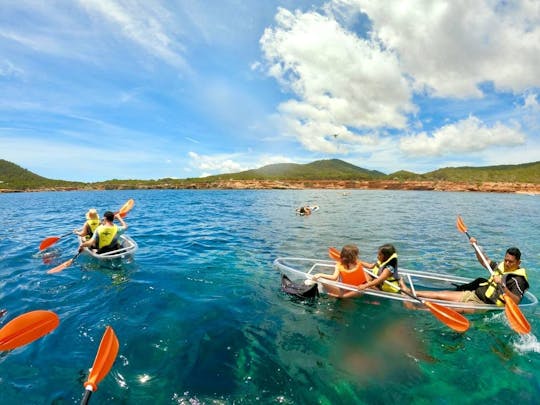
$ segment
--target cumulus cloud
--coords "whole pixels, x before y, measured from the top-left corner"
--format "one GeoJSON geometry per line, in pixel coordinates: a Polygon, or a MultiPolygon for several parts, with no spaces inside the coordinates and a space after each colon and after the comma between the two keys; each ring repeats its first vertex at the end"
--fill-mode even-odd
{"type": "Polygon", "coordinates": [[[286,89],[294,93],[296,97],[281,104],[279,110],[287,130],[298,137],[299,141],[310,151],[340,152],[330,138],[337,133],[352,142],[371,142],[371,138],[365,138],[363,132],[378,127],[405,128],[407,121],[406,114],[415,110],[411,100],[411,92],[406,80],[399,70],[399,64],[395,54],[382,48],[376,43],[365,40],[346,30],[331,17],[314,12],[302,13],[279,9],[275,27],[266,29],[260,41],[266,59],[268,74],[273,77],[286,89]]]}
{"type": "Polygon", "coordinates": [[[491,81],[497,89],[519,93],[540,83],[540,2],[533,0],[514,2],[497,2],[482,0],[472,2],[464,0],[448,1],[416,0],[405,2],[398,0],[380,2],[363,0],[336,0],[337,4],[368,15],[372,23],[372,38],[398,54],[402,71],[413,78],[417,90],[425,89],[439,97],[478,97],[482,95],[479,85],[491,81]]]}
{"type": "Polygon", "coordinates": [[[203,171],[202,177],[214,174],[230,173],[248,170],[240,164],[234,161],[227,155],[201,155],[191,151],[187,154],[191,160],[189,165],[203,171]]]}
{"type": "Polygon", "coordinates": [[[414,135],[401,138],[400,143],[400,149],[407,154],[411,156],[439,156],[460,153],[465,153],[478,152],[486,149],[491,146],[516,146],[525,143],[525,135],[520,132],[519,128],[514,128],[498,123],[491,127],[487,127],[477,118],[473,116],[456,123],[444,126],[437,130],[431,135],[424,132],[414,135]]]}

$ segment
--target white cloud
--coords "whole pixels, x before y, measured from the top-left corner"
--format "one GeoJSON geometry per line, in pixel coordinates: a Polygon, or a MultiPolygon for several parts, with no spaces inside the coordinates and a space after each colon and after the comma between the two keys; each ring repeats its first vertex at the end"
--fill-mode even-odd
{"type": "Polygon", "coordinates": [[[413,156],[438,156],[449,155],[457,153],[468,153],[479,152],[493,146],[515,146],[525,143],[525,135],[520,132],[519,128],[512,128],[508,126],[497,123],[491,127],[486,126],[477,118],[473,116],[453,124],[444,126],[434,132],[431,136],[424,132],[414,135],[403,137],[400,141],[400,149],[407,154],[413,156]]]}
{"type": "Polygon", "coordinates": [[[177,24],[170,12],[156,2],[134,1],[79,0],[80,4],[91,14],[97,15],[97,21],[104,19],[117,28],[122,35],[127,39],[138,45],[150,54],[174,66],[187,69],[188,66],[182,54],[185,52],[185,46],[175,37],[178,33],[177,24]]]}
{"type": "Polygon", "coordinates": [[[203,171],[202,177],[212,174],[232,173],[242,171],[247,169],[240,164],[232,160],[229,155],[201,155],[191,151],[188,154],[191,160],[189,165],[203,171]]]}
{"type": "Polygon", "coordinates": [[[367,14],[373,24],[373,39],[381,42],[386,47],[399,55],[399,61],[403,71],[413,77],[418,89],[427,88],[436,96],[447,97],[463,97],[480,96],[479,84],[492,81],[497,89],[518,92],[540,85],[540,1],[526,0],[515,2],[497,2],[486,0],[471,1],[463,0],[447,1],[437,0],[390,1],[344,0],[334,2],[367,14]]]}
{"type": "Polygon", "coordinates": [[[272,76],[287,89],[295,94],[297,98],[283,103],[279,107],[285,125],[289,132],[297,136],[302,145],[311,151],[340,152],[330,140],[333,134],[338,133],[352,142],[371,142],[371,138],[366,139],[358,133],[377,127],[405,128],[407,123],[406,114],[416,110],[411,102],[411,92],[405,78],[401,73],[396,55],[381,48],[376,44],[360,38],[340,26],[333,18],[313,12],[305,13],[298,12],[293,13],[284,9],[278,9],[275,27],[266,29],[260,41],[267,63],[268,74],[272,76]]]}

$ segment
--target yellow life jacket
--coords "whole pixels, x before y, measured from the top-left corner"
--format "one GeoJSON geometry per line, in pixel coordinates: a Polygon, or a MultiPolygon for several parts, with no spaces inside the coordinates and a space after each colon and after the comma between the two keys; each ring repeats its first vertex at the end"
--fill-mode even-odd
{"type": "Polygon", "coordinates": [[[359,286],[367,281],[361,262],[358,262],[357,266],[351,270],[347,269],[342,263],[338,263],[338,267],[340,274],[342,284],[343,283],[355,286],[359,286]]]}
{"type": "Polygon", "coordinates": [[[88,226],[90,230],[90,231],[92,235],[100,224],[100,220],[98,219],[90,219],[86,221],[86,223],[88,226]]]}
{"type": "Polygon", "coordinates": [[[98,244],[98,249],[102,249],[103,247],[108,246],[115,242],[118,229],[117,225],[113,224],[112,226],[106,225],[101,225],[97,227],[96,231],[98,238],[99,243],[98,244]]]}
{"type": "MultiPolygon", "coordinates": [[[[398,282],[399,278],[396,278],[397,274],[397,264],[396,269],[394,274],[387,279],[388,283],[384,282],[381,286],[381,290],[388,292],[392,292],[396,293],[400,291],[398,282]]],[[[396,258],[396,263],[398,257],[396,253],[393,253],[387,260],[383,262],[377,259],[377,262],[373,269],[373,273],[378,276],[380,271],[391,261],[396,258]]]]}
{"type": "Polygon", "coordinates": [[[503,292],[499,287],[498,289],[498,284],[494,280],[494,276],[498,275],[501,276],[516,275],[524,277],[528,281],[526,270],[523,268],[519,268],[513,271],[509,272],[504,272],[504,262],[501,262],[493,272],[489,279],[485,282],[480,284],[479,288],[475,291],[478,296],[484,301],[484,298],[488,300],[485,301],[486,302],[490,301],[494,303],[498,306],[504,306],[504,302],[500,298],[503,292]]]}

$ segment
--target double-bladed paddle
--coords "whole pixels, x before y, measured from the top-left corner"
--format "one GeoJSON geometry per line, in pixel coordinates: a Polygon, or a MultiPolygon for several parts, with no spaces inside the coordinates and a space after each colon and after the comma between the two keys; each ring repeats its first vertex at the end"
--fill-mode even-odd
{"type": "MultiPolygon", "coordinates": [[[[426,301],[412,294],[411,294],[392,284],[392,286],[400,292],[416,300],[426,306],[435,317],[450,328],[458,332],[464,332],[469,329],[470,324],[468,319],[454,310],[437,303],[426,301]]],[[[331,258],[335,260],[340,260],[340,252],[332,246],[328,251],[331,258]]],[[[364,269],[365,272],[371,276],[376,278],[376,275],[364,269]]],[[[385,283],[391,284],[390,283],[385,280],[385,283]]]]}
{"type": "Polygon", "coordinates": [[[119,342],[111,326],[107,326],[98,349],[97,353],[88,378],[84,383],[85,393],[80,405],[86,405],[88,402],[93,392],[97,391],[98,385],[101,381],[108,373],[112,366],[116,358],[119,348],[119,342]]]}
{"type": "Polygon", "coordinates": [[[0,351],[11,350],[29,343],[49,333],[59,325],[59,318],[54,312],[43,310],[35,310],[21,315],[13,319],[0,329],[0,351]]]}
{"type": "MultiPolygon", "coordinates": [[[[65,234],[58,237],[54,236],[45,238],[40,244],[39,249],[41,251],[53,245],[61,239],[72,234],[74,232],[70,232],[65,234]]],[[[116,213],[121,215],[123,219],[127,214],[134,206],[134,199],[129,199],[116,213]]]]}
{"type": "MultiPolygon", "coordinates": [[[[521,334],[528,334],[531,330],[531,326],[513,299],[504,293],[502,295],[505,305],[505,313],[509,322],[509,323],[513,330],[521,334]]],[[[487,259],[475,241],[472,245],[479,257],[480,257],[485,268],[493,275],[493,272],[487,259]]],[[[458,215],[456,223],[458,230],[466,235],[470,241],[471,237],[465,224],[462,218],[458,215]]]]}

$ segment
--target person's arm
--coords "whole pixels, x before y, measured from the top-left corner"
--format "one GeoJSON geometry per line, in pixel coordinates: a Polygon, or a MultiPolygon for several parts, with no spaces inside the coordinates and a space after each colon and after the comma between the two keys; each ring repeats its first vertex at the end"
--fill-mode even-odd
{"type": "Polygon", "coordinates": [[[523,277],[515,276],[508,276],[503,280],[502,284],[504,293],[508,296],[517,304],[520,302],[526,290],[529,286],[527,282],[523,277]]]}
{"type": "Polygon", "coordinates": [[[335,266],[334,273],[332,274],[318,273],[313,276],[313,279],[316,280],[320,278],[323,278],[331,280],[337,280],[339,276],[339,268],[337,263],[335,266]]]}
{"type": "Polygon", "coordinates": [[[122,217],[119,213],[115,215],[115,218],[118,219],[118,220],[123,228],[124,231],[127,230],[128,226],[126,222],[125,222],[122,217]]]}
{"type": "Polygon", "coordinates": [[[88,234],[89,234],[88,229],[88,224],[86,221],[80,231],[77,229],[73,230],[75,231],[73,232],[79,236],[84,236],[88,234]]]}
{"type": "MultiPolygon", "coordinates": [[[[480,255],[479,252],[481,250],[477,243],[477,239],[473,237],[472,236],[469,240],[471,244],[472,245],[477,244],[478,249],[475,249],[476,258],[481,265],[486,268],[484,261],[480,255]]],[[[490,268],[490,273],[496,266],[496,264],[492,261],[489,258],[486,253],[482,252],[484,257],[489,264],[490,268]]]]}
{"type": "Polygon", "coordinates": [[[367,288],[369,288],[377,286],[384,283],[385,280],[389,278],[392,274],[392,272],[385,267],[381,273],[378,277],[372,280],[358,286],[358,289],[363,290],[367,288]]]}
{"type": "Polygon", "coordinates": [[[94,243],[96,239],[97,235],[97,232],[95,232],[91,238],[84,242],[80,244],[79,249],[79,251],[83,249],[85,247],[91,247],[94,243]]]}

